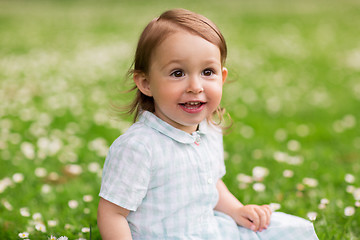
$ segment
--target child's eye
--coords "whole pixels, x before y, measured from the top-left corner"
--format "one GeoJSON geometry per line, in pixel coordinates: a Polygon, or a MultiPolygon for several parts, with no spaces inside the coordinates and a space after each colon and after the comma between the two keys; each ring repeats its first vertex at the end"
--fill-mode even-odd
{"type": "Polygon", "coordinates": [[[213,70],[209,69],[205,69],[204,71],[203,69],[202,75],[207,76],[212,76],[210,75],[214,74],[213,70]]]}
{"type": "Polygon", "coordinates": [[[173,72],[172,72],[170,76],[172,76],[178,78],[183,77],[185,75],[183,71],[181,70],[177,70],[173,72]]]}

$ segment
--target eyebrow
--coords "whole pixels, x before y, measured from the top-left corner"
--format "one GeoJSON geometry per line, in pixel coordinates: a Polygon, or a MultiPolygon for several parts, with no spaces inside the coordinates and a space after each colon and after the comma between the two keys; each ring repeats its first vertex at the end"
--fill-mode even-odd
{"type": "MultiPolygon", "coordinates": [[[[178,58],[177,59],[173,59],[165,63],[161,68],[162,69],[163,69],[172,64],[175,64],[180,63],[187,60],[184,59],[178,58]]],[[[214,58],[210,58],[205,60],[205,64],[217,64],[221,66],[221,61],[214,58]]]]}

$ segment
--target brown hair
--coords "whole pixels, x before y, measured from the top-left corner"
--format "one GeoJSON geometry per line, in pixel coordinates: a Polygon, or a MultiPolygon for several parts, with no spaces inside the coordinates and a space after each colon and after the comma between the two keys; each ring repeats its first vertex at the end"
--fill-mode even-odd
{"type": "MultiPolygon", "coordinates": [[[[152,54],[155,48],[160,45],[163,40],[171,34],[176,32],[180,29],[188,31],[203,38],[208,41],[219,47],[221,58],[221,64],[224,65],[227,57],[227,47],[224,37],[214,23],[205,17],[190,11],[183,9],[174,9],[165,12],[158,17],[152,20],[144,29],[139,39],[135,55],[134,63],[128,73],[129,77],[138,72],[148,74],[152,54]]],[[[136,96],[132,103],[129,106],[128,114],[134,114],[134,123],[142,111],[147,111],[154,112],[155,110],[153,98],[145,95],[135,86],[131,90],[136,90],[136,96]]],[[[225,110],[218,105],[212,116],[210,116],[208,120],[218,125],[221,124],[225,110]],[[214,115],[217,119],[217,124],[213,120],[214,115]]]]}

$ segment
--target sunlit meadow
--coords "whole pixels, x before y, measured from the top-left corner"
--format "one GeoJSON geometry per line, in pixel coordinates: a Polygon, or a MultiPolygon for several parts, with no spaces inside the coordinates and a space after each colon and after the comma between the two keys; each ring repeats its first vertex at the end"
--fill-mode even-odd
{"type": "Polygon", "coordinates": [[[233,126],[224,138],[227,173],[224,180],[235,195],[244,203],[271,204],[273,209],[303,217],[313,221],[320,239],[360,239],[360,3],[356,1],[282,1],[278,0],[234,1],[219,1],[211,0],[170,2],[154,1],[0,1],[0,239],[101,239],[95,222],[102,167],[109,146],[131,123],[131,117],[120,117],[113,105],[125,105],[133,95],[121,93],[129,88],[125,75],[131,63],[138,36],[147,22],[168,8],[183,7],[206,15],[218,25],[227,39],[229,51],[227,64],[230,74],[224,90],[223,105],[232,116],[233,126]]]}

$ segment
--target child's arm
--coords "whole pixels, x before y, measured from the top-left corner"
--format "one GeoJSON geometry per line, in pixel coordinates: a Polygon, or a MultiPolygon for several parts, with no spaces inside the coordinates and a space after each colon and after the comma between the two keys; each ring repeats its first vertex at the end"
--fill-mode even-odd
{"type": "Polygon", "coordinates": [[[130,211],[114,204],[102,198],[100,198],[98,209],[98,213],[97,220],[99,229],[103,240],[110,240],[114,239],[119,240],[132,240],[130,229],[126,217],[130,211]]]}
{"type": "Polygon", "coordinates": [[[219,180],[217,184],[217,189],[219,193],[219,200],[214,210],[220,211],[232,217],[238,225],[248,228],[254,231],[261,231],[267,228],[270,222],[271,210],[267,205],[260,206],[256,205],[243,205],[227,188],[223,181],[219,180]]]}

